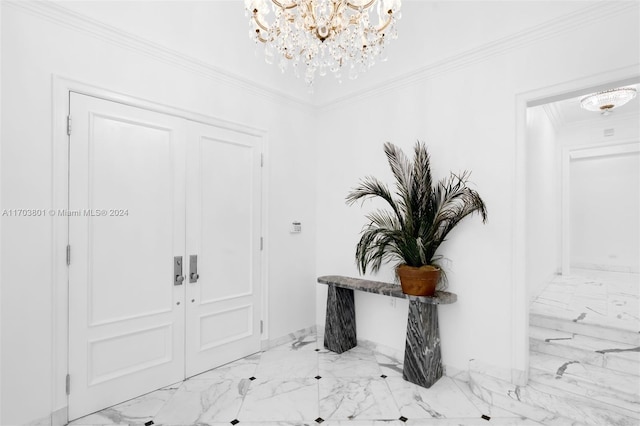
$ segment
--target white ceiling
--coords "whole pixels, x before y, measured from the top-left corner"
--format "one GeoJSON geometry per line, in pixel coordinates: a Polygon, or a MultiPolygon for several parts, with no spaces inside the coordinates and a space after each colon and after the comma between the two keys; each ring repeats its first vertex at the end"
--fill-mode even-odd
{"type": "Polygon", "coordinates": [[[168,1],[144,0],[115,1],[107,0],[82,1],[56,0],[57,4],[88,18],[164,47],[194,60],[202,62],[244,80],[277,90],[288,96],[316,104],[324,104],[340,97],[386,83],[416,70],[430,66],[480,47],[507,40],[517,34],[522,34],[551,22],[562,22],[563,18],[595,5],[595,1],[448,1],[404,0],[402,7],[402,18],[398,24],[399,38],[389,46],[387,62],[376,64],[371,70],[354,81],[346,80],[340,83],[330,75],[316,78],[314,93],[310,93],[302,80],[296,79],[290,71],[282,76],[277,66],[265,64],[263,52],[249,38],[249,22],[244,11],[244,2],[237,0],[192,0],[168,1]]]}
{"type": "MultiPolygon", "coordinates": [[[[581,124],[597,123],[606,120],[611,120],[628,116],[636,117],[640,117],[640,97],[636,96],[633,100],[622,106],[613,110],[609,116],[604,116],[600,113],[585,110],[580,107],[580,99],[584,96],[579,96],[572,98],[559,101],[546,105],[547,112],[555,122],[556,127],[581,124]]],[[[636,91],[640,85],[626,86],[627,87],[635,87],[636,91]]]]}

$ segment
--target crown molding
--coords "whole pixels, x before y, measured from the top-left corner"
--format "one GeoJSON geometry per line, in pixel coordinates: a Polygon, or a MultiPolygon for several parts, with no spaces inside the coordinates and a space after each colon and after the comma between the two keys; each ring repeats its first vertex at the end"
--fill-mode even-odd
{"type": "Polygon", "coordinates": [[[233,74],[228,71],[143,38],[91,18],[49,1],[21,0],[3,0],[2,5],[6,5],[65,27],[88,35],[126,49],[138,52],[162,62],[175,66],[217,82],[235,87],[253,94],[273,101],[311,110],[314,106],[312,102],[233,74]]]}
{"type": "Polygon", "coordinates": [[[521,48],[527,45],[587,26],[620,14],[639,13],[639,3],[635,1],[601,1],[579,10],[476,48],[468,50],[368,87],[324,102],[303,99],[273,88],[233,74],[223,69],[135,35],[98,21],[49,1],[23,0],[3,0],[1,4],[16,8],[49,21],[127,49],[139,52],[155,59],[203,76],[217,82],[233,86],[261,97],[309,110],[326,110],[405,88],[443,74],[467,67],[495,56],[521,48]]]}
{"type": "Polygon", "coordinates": [[[387,92],[396,91],[433,78],[439,75],[461,69],[488,59],[526,46],[544,40],[587,26],[592,26],[596,23],[621,14],[639,14],[639,2],[633,1],[613,1],[609,2],[601,1],[572,13],[558,17],[546,22],[497,40],[443,59],[417,69],[386,80],[371,87],[350,93],[338,98],[316,105],[320,110],[326,110],[342,106],[349,103],[356,102],[372,97],[376,97],[387,92]]]}

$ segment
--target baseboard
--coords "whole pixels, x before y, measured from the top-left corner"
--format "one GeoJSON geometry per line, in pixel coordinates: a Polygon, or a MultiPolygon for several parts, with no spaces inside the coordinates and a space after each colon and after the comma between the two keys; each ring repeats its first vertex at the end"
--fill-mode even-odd
{"type": "Polygon", "coordinates": [[[453,379],[469,383],[469,373],[468,369],[462,369],[449,365],[444,364],[443,366],[445,375],[453,379]]]}
{"type": "Polygon", "coordinates": [[[513,373],[510,369],[506,369],[477,360],[471,359],[469,362],[469,370],[470,372],[484,375],[499,379],[506,382],[511,382],[513,373]]]}
{"type": "Polygon", "coordinates": [[[42,418],[31,421],[25,424],[28,426],[51,426],[52,417],[51,415],[42,418]]]}
{"type": "Polygon", "coordinates": [[[571,269],[581,269],[601,271],[609,272],[632,273],[639,273],[637,266],[619,265],[601,264],[585,262],[572,262],[570,266],[571,269]]]}
{"type": "Polygon", "coordinates": [[[64,407],[59,409],[53,412],[51,416],[51,426],[63,426],[67,424],[68,420],[68,407],[64,407]]]}
{"type": "Polygon", "coordinates": [[[526,386],[528,382],[528,371],[526,371],[515,369],[511,369],[511,383],[517,386],[526,386]]]}

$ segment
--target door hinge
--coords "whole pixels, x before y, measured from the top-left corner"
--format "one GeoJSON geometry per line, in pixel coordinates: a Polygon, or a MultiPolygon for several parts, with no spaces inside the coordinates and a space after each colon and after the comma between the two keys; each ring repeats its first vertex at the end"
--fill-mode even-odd
{"type": "Polygon", "coordinates": [[[66,376],[66,385],[65,383],[66,389],[66,395],[70,395],[70,376],[68,373],[66,376]]]}
{"type": "Polygon", "coordinates": [[[66,262],[69,267],[71,260],[71,249],[70,245],[67,245],[66,250],[66,262]]]}
{"type": "Polygon", "coordinates": [[[72,119],[70,115],[68,115],[67,118],[67,134],[70,135],[71,135],[71,129],[72,119]]]}
{"type": "Polygon", "coordinates": [[[260,166],[263,167],[264,165],[264,154],[261,153],[261,155],[260,166]]]}
{"type": "Polygon", "coordinates": [[[260,332],[262,335],[263,331],[263,320],[260,320],[260,332]]]}
{"type": "Polygon", "coordinates": [[[260,249],[262,252],[263,248],[263,241],[264,241],[263,237],[260,237],[260,249]]]}

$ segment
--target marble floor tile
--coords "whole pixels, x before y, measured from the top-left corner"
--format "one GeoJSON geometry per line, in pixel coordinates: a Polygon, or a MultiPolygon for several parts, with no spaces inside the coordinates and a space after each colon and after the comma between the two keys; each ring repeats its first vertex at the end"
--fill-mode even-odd
{"type": "Polygon", "coordinates": [[[299,351],[285,351],[275,350],[266,352],[262,356],[255,372],[255,377],[264,379],[277,378],[312,378],[318,375],[318,353],[314,351],[303,350],[299,351]]]}
{"type": "Polygon", "coordinates": [[[379,366],[381,373],[390,377],[403,377],[403,363],[395,358],[382,354],[376,353],[374,356],[379,366]]]}
{"type": "Polygon", "coordinates": [[[453,381],[460,390],[471,402],[480,411],[481,415],[489,416],[492,419],[513,419],[520,420],[524,418],[521,415],[511,412],[499,407],[490,404],[476,396],[472,391],[468,383],[463,381],[455,380],[453,381]]]}
{"type": "Polygon", "coordinates": [[[587,324],[597,324],[636,332],[640,331],[640,279],[638,274],[574,269],[571,276],[557,276],[548,284],[531,305],[531,313],[578,321],[587,324]]]}
{"type": "Polygon", "coordinates": [[[126,425],[141,426],[153,420],[155,426],[229,426],[233,420],[239,420],[238,426],[367,426],[508,424],[519,425],[537,424],[490,405],[479,403],[466,382],[444,377],[430,389],[423,389],[402,379],[402,363],[388,350],[383,354],[373,347],[358,346],[339,355],[322,348],[322,338],[306,334],[294,338],[291,342],[222,366],[193,377],[172,387],[165,388],[72,422],[72,426],[126,425]],[[491,415],[491,423],[479,418],[480,414],[491,415]]]}
{"type": "Polygon", "coordinates": [[[311,335],[301,336],[292,341],[269,349],[270,353],[272,351],[315,351],[315,349],[322,347],[322,343],[318,341],[315,334],[311,335]]]}
{"type": "Polygon", "coordinates": [[[340,354],[330,352],[318,354],[319,365],[318,368],[318,374],[323,377],[365,377],[369,378],[374,377],[379,377],[382,373],[381,369],[372,351],[357,347],[340,354]]]}
{"type": "Polygon", "coordinates": [[[403,378],[393,377],[388,377],[386,381],[393,395],[395,401],[402,415],[408,418],[439,418],[462,417],[472,418],[481,416],[481,412],[458,387],[451,378],[443,377],[428,389],[415,385],[408,386],[403,378]]]}
{"type": "Polygon", "coordinates": [[[312,421],[318,417],[318,382],[315,378],[303,379],[258,379],[252,382],[249,390],[245,398],[237,418],[242,422],[275,421],[312,421]]]}
{"type": "Polygon", "coordinates": [[[355,420],[339,421],[335,421],[329,420],[321,423],[322,426],[403,426],[407,424],[407,423],[400,420],[365,420],[361,421],[355,420]]]}
{"type": "Polygon", "coordinates": [[[262,353],[258,353],[241,359],[197,375],[190,378],[190,380],[203,380],[238,379],[248,378],[254,376],[257,368],[262,356],[262,353]]]}
{"type": "MultiPolygon", "coordinates": [[[[239,423],[239,426],[318,426],[317,422],[313,420],[307,421],[259,421],[255,422],[251,421],[249,422],[243,421],[239,423]]],[[[224,426],[229,426],[231,423],[225,423],[224,426]]],[[[217,424],[211,426],[218,426],[217,424]]],[[[324,422],[323,425],[327,425],[324,422]]],[[[199,424],[195,426],[200,426],[199,424]]]]}
{"type": "Polygon", "coordinates": [[[170,387],[164,388],[125,402],[71,422],[70,425],[75,426],[116,425],[141,425],[154,418],[170,399],[182,384],[179,384],[174,387],[170,387]]]}
{"type": "Polygon", "coordinates": [[[353,378],[322,378],[319,382],[319,392],[320,396],[319,409],[321,418],[332,420],[364,420],[368,419],[389,420],[399,419],[401,415],[394,401],[393,397],[385,379],[375,378],[351,377],[353,378]]]}
{"type": "Polygon", "coordinates": [[[414,420],[410,419],[403,425],[412,426],[428,426],[432,425],[437,426],[490,426],[494,425],[509,426],[538,426],[544,424],[525,418],[494,418],[492,417],[488,420],[481,418],[463,418],[441,419],[418,419],[414,420]]]}
{"type": "Polygon", "coordinates": [[[154,418],[154,424],[164,426],[206,424],[222,421],[230,421],[236,418],[241,405],[250,383],[249,379],[224,379],[220,380],[186,380],[173,396],[158,413],[154,418]]]}

